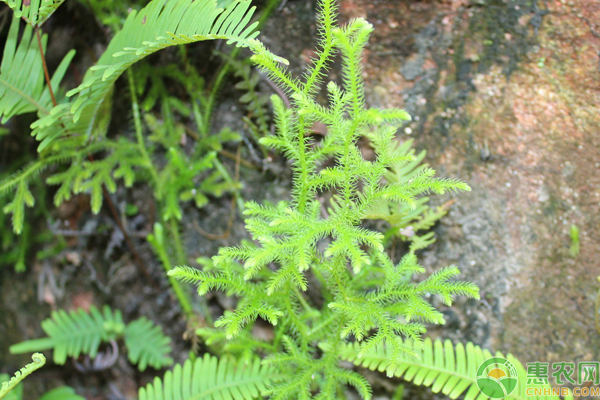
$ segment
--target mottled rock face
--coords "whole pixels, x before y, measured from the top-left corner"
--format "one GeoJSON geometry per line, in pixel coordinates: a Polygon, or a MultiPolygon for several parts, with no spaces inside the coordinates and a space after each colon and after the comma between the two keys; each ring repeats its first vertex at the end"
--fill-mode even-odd
{"type": "Polygon", "coordinates": [[[362,12],[376,26],[365,69],[370,85],[368,99],[373,105],[405,107],[415,118],[401,133],[415,133],[420,147],[428,151],[429,162],[445,176],[466,179],[474,192],[460,195],[451,212],[437,228],[438,242],[421,256],[425,265],[433,270],[453,262],[482,289],[483,301],[462,304],[448,313],[449,326],[431,334],[472,342],[518,355],[523,361],[598,360],[600,340],[594,325],[594,303],[599,286],[596,280],[600,237],[600,114],[599,55],[600,44],[599,3],[582,0],[537,2],[521,1],[379,1],[347,0],[341,8],[348,18],[362,12]],[[581,253],[574,259],[569,254],[571,224],[580,228],[581,253]]]}

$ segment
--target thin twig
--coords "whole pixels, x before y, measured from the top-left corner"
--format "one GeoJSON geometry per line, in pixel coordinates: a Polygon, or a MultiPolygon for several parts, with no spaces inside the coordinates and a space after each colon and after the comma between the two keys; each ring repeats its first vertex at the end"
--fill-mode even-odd
{"type": "Polygon", "coordinates": [[[248,161],[244,159],[241,159],[236,155],[226,150],[219,150],[218,153],[219,154],[230,159],[234,160],[239,163],[250,169],[259,170],[260,168],[248,161]]]}
{"type": "Polygon", "coordinates": [[[57,107],[57,104],[51,83],[47,66],[44,54],[43,49],[40,31],[40,27],[36,27],[35,30],[41,57],[42,58],[43,68],[47,85],[50,93],[53,104],[53,106],[57,107]]]}

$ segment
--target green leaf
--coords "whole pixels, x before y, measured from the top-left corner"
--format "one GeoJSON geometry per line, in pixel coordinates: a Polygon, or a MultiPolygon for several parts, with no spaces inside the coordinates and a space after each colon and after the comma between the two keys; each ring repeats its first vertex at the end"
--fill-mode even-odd
{"type": "Polygon", "coordinates": [[[148,365],[156,369],[170,365],[174,362],[168,355],[171,351],[170,338],[164,335],[160,327],[144,317],[142,317],[127,325],[124,332],[125,342],[128,352],[128,358],[133,364],[137,364],[140,371],[144,371],[148,365]]]}
{"type": "MultiPolygon", "coordinates": [[[[468,342],[466,346],[460,343],[454,347],[449,340],[443,341],[426,338],[421,349],[414,358],[406,357],[400,359],[400,366],[394,373],[394,377],[400,377],[417,385],[428,386],[435,393],[442,393],[450,398],[455,399],[466,392],[465,399],[481,398],[482,395],[477,386],[477,376],[476,371],[481,363],[492,356],[490,352],[468,342]]],[[[385,371],[389,352],[383,347],[379,346],[363,353],[359,358],[360,349],[358,343],[347,343],[340,346],[338,350],[340,357],[355,364],[372,370],[385,371]]],[[[515,367],[517,371],[519,382],[514,392],[505,398],[509,400],[533,400],[541,397],[526,395],[526,373],[522,364],[509,353],[506,357],[497,352],[495,356],[508,359],[515,367]]],[[[559,396],[545,396],[542,398],[559,400],[559,396]]]]}
{"type": "Polygon", "coordinates": [[[68,386],[62,386],[51,390],[47,392],[38,399],[40,400],[86,400],[84,397],[77,395],[74,389],[68,386]]]}
{"type": "Polygon", "coordinates": [[[41,26],[51,15],[65,0],[1,0],[5,3],[13,10],[15,18],[22,18],[30,25],[37,27],[41,26]]]}
{"type": "Polygon", "coordinates": [[[261,366],[260,359],[255,359],[248,363],[230,358],[219,359],[206,353],[203,358],[197,358],[194,362],[187,360],[183,365],[177,364],[173,370],[166,373],[162,379],[156,377],[154,382],[139,390],[139,400],[165,400],[169,399],[188,400],[196,399],[217,400],[225,399],[246,400],[257,398],[263,393],[277,376],[272,368],[267,366],[261,366]]]}
{"type": "Polygon", "coordinates": [[[255,8],[250,6],[250,0],[236,0],[224,10],[216,7],[214,0],[176,0],[172,1],[154,0],[138,12],[132,11],[125,22],[123,29],[116,34],[99,60],[96,66],[90,68],[86,73],[82,84],[77,88],[67,93],[68,97],[78,94],[78,98],[67,107],[60,105],[52,110],[50,114],[34,123],[32,134],[41,142],[38,150],[42,151],[59,138],[72,135],[75,131],[82,136],[80,140],[85,141],[90,137],[101,106],[118,77],[133,64],[151,54],[167,47],[200,41],[218,39],[224,39],[239,46],[247,46],[249,41],[259,33],[254,31],[257,23],[248,25],[255,8]]]}
{"type": "Polygon", "coordinates": [[[105,306],[102,313],[92,305],[89,314],[81,309],[67,313],[63,310],[53,311],[51,318],[42,321],[42,328],[49,337],[42,339],[26,341],[10,346],[10,352],[14,354],[51,349],[54,349],[54,363],[63,365],[68,357],[77,357],[83,353],[95,358],[98,352],[101,342],[106,342],[122,334],[124,327],[120,311],[113,312],[109,307],[105,306]]]}
{"type": "MultiPolygon", "coordinates": [[[[52,107],[52,103],[49,90],[45,83],[42,59],[40,53],[39,47],[31,26],[26,27],[19,43],[19,31],[20,19],[16,17],[12,20],[0,67],[0,115],[3,124],[13,116],[36,111],[41,115],[47,115],[52,107]]],[[[64,58],[50,80],[55,92],[58,87],[76,51],[71,50],[64,58]]],[[[42,35],[42,47],[45,54],[47,35],[42,35]]]]}

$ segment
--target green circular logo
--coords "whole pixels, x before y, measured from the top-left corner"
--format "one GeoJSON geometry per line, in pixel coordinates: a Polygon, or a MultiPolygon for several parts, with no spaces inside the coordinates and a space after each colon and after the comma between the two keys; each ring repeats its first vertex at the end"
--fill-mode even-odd
{"type": "Polygon", "coordinates": [[[511,394],[516,388],[518,381],[517,371],[513,364],[505,358],[499,357],[493,357],[483,362],[479,367],[477,371],[476,382],[478,387],[483,394],[493,399],[501,399],[511,394]]]}

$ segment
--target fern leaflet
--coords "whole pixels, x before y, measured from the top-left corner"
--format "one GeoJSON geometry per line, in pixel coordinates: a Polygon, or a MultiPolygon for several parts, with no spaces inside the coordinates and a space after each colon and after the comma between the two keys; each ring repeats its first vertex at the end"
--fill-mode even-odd
{"type": "Polygon", "coordinates": [[[86,400],[84,397],[77,395],[74,389],[68,386],[63,386],[51,390],[47,392],[43,395],[37,400],[86,400]]]}
{"type": "Polygon", "coordinates": [[[164,366],[173,364],[173,359],[167,355],[171,352],[170,342],[170,338],[164,335],[159,326],[156,325],[146,318],[142,317],[131,323],[126,327],[124,332],[125,342],[128,352],[128,358],[133,364],[137,364],[140,371],[144,371],[148,365],[156,369],[162,368],[164,366]]]}
{"type": "Polygon", "coordinates": [[[23,353],[33,351],[41,351],[49,349],[54,349],[53,359],[56,364],[65,364],[67,357],[77,357],[83,353],[93,358],[97,355],[101,342],[113,339],[125,329],[120,311],[112,312],[109,307],[105,306],[102,314],[99,310],[92,306],[89,314],[81,309],[67,313],[63,310],[53,311],[50,319],[42,321],[42,327],[48,336],[47,338],[27,341],[14,345],[10,347],[11,353],[23,353]]]}
{"type": "MultiPolygon", "coordinates": [[[[49,90],[44,81],[43,63],[37,41],[34,37],[32,27],[28,25],[25,29],[22,38],[18,40],[20,20],[16,16],[12,21],[5,47],[0,68],[0,115],[3,124],[13,116],[29,112],[37,111],[40,116],[48,114],[52,104],[49,90]]],[[[58,87],[76,51],[71,50],[63,59],[50,81],[53,87],[58,87]]],[[[41,37],[44,54],[46,49],[47,35],[41,37]]]]}
{"type": "Polygon", "coordinates": [[[139,400],[156,400],[177,399],[181,400],[204,399],[227,399],[244,400],[256,398],[267,390],[269,386],[277,377],[274,370],[270,367],[261,365],[260,359],[254,359],[251,363],[246,363],[242,360],[237,361],[232,358],[225,358],[219,359],[206,353],[203,358],[197,358],[194,362],[187,360],[183,366],[177,364],[173,370],[167,372],[162,380],[157,377],[154,382],[139,390],[139,400]]]}
{"type": "Polygon", "coordinates": [[[52,14],[65,0],[1,0],[5,3],[12,9],[16,18],[22,18],[30,25],[37,28],[43,24],[52,14]]]}
{"type": "Polygon", "coordinates": [[[143,317],[125,326],[120,310],[112,311],[108,306],[104,306],[102,314],[97,308],[91,306],[89,314],[81,309],[67,313],[63,310],[53,312],[51,318],[43,321],[42,326],[48,337],[19,343],[10,347],[10,353],[23,353],[33,351],[54,350],[54,362],[58,364],[64,364],[67,357],[77,357],[81,354],[88,354],[92,359],[96,357],[101,343],[117,339],[124,336],[126,346],[129,352],[129,358],[132,363],[138,363],[138,367],[142,372],[148,365],[158,369],[172,364],[173,360],[167,355],[171,352],[170,339],[164,335],[160,328],[147,319],[143,317]]]}
{"type": "MultiPolygon", "coordinates": [[[[464,393],[464,400],[481,400],[488,398],[480,392],[476,382],[477,370],[482,362],[494,356],[504,357],[501,353],[497,352],[493,355],[487,350],[468,342],[465,347],[461,342],[454,346],[449,340],[443,341],[426,338],[421,349],[417,351],[415,358],[400,356],[401,360],[399,368],[394,372],[392,376],[400,377],[417,385],[429,386],[434,393],[442,393],[452,399],[456,399],[464,393]]],[[[344,343],[338,349],[342,359],[371,370],[386,371],[386,364],[389,357],[386,347],[379,346],[363,353],[360,358],[360,346],[356,343],[344,343]]],[[[506,357],[516,368],[518,375],[518,385],[513,393],[505,398],[509,400],[522,400],[553,399],[558,400],[559,396],[535,396],[526,394],[526,372],[522,364],[509,353],[506,357]]],[[[568,400],[573,396],[567,396],[568,400]]]]}
{"type": "Polygon", "coordinates": [[[81,85],[67,93],[68,96],[79,95],[74,102],[57,106],[52,110],[51,114],[35,122],[32,126],[34,135],[40,142],[39,151],[45,149],[54,141],[62,136],[69,136],[75,133],[83,134],[82,140],[87,140],[91,135],[101,104],[106,100],[115,81],[129,66],[149,55],[166,47],[213,39],[225,39],[240,46],[247,46],[249,41],[259,33],[254,31],[256,23],[247,26],[255,9],[248,0],[237,0],[224,10],[216,7],[215,0],[178,0],[174,1],[154,0],[139,12],[131,11],[121,31],[117,33],[96,65],[88,70],[81,85]]]}

